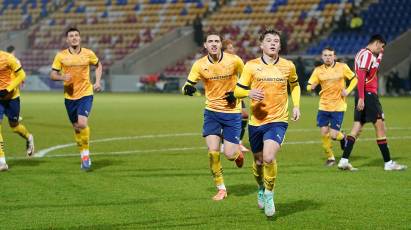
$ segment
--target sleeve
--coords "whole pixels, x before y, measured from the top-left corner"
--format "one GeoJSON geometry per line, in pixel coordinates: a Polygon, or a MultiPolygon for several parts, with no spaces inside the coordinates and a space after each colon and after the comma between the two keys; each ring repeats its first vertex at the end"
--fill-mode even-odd
{"type": "Polygon", "coordinates": [[[237,86],[242,87],[240,88],[248,89],[249,91],[251,83],[253,75],[252,66],[250,63],[246,63],[241,74],[241,76],[237,84],[237,86]]]}
{"type": "Polygon", "coordinates": [[[298,85],[298,77],[296,72],[296,68],[294,64],[291,61],[290,63],[290,67],[289,82],[290,85],[293,84],[297,83],[298,85]]]}
{"type": "Polygon", "coordinates": [[[355,73],[351,70],[347,64],[343,64],[343,72],[344,78],[345,78],[349,80],[351,80],[355,77],[355,73]]]}
{"type": "Polygon", "coordinates": [[[193,85],[195,85],[201,78],[200,67],[197,61],[193,64],[193,65],[188,76],[187,81],[189,83],[193,85]]]}
{"type": "Polygon", "coordinates": [[[240,76],[241,76],[242,72],[244,68],[244,63],[240,57],[236,56],[237,75],[240,76]]]}
{"type": "Polygon", "coordinates": [[[358,67],[359,69],[363,69],[367,71],[368,72],[370,70],[372,62],[372,53],[368,52],[363,52],[360,57],[359,60],[358,67]]]}
{"type": "Polygon", "coordinates": [[[23,80],[24,80],[26,76],[24,71],[18,59],[11,55],[10,54],[10,59],[9,57],[8,61],[10,67],[14,72],[14,77],[6,88],[6,90],[10,92],[14,89],[18,87],[23,80]]]}
{"type": "Polygon", "coordinates": [[[319,84],[318,70],[319,69],[315,68],[308,81],[309,86],[310,85],[315,84],[315,85],[319,84]]]}
{"type": "Polygon", "coordinates": [[[97,66],[99,62],[99,60],[95,53],[92,51],[90,51],[89,59],[89,63],[92,65],[93,65],[97,66]]]}
{"type": "Polygon", "coordinates": [[[53,63],[52,64],[52,70],[54,70],[58,72],[60,72],[62,68],[60,57],[60,56],[61,55],[57,54],[54,59],[53,63]]]}
{"type": "Polygon", "coordinates": [[[22,71],[22,67],[20,61],[16,58],[14,56],[10,55],[8,59],[8,61],[9,65],[13,72],[14,71],[16,73],[20,71],[21,69],[22,71]]]}

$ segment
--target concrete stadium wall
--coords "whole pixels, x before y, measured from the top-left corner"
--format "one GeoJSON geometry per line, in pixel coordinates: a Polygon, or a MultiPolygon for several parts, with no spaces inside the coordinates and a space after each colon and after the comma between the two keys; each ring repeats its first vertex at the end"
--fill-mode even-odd
{"type": "Polygon", "coordinates": [[[387,74],[393,68],[397,66],[410,56],[411,52],[411,29],[409,29],[409,30],[400,36],[392,42],[388,44],[385,50],[383,60],[381,64],[380,70],[380,74],[383,75],[387,74]]]}
{"type": "Polygon", "coordinates": [[[5,51],[8,46],[13,45],[16,49],[16,56],[18,57],[20,56],[22,51],[27,49],[28,47],[28,37],[27,39],[28,32],[26,29],[25,31],[21,31],[5,33],[0,36],[0,49],[5,51]]]}

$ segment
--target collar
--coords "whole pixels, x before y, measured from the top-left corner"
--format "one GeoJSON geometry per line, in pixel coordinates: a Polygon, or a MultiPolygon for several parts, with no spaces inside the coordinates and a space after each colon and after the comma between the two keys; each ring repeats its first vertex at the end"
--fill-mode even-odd
{"type": "MultiPolygon", "coordinates": [[[[217,63],[220,63],[223,58],[224,52],[221,51],[221,54],[219,59],[217,63]]],[[[210,63],[213,64],[214,64],[213,60],[208,53],[207,57],[210,63]]]]}
{"type": "MultiPolygon", "coordinates": [[[[70,54],[73,54],[70,49],[70,48],[69,46],[68,50],[70,54]]],[[[80,49],[78,53],[75,54],[80,54],[82,50],[81,46],[80,49]]]]}
{"type": "MultiPolygon", "coordinates": [[[[263,56],[261,56],[261,59],[264,64],[269,65],[266,61],[265,61],[263,56]]],[[[279,59],[279,55],[278,54],[277,58],[273,64],[274,65],[278,63],[279,59]]]]}

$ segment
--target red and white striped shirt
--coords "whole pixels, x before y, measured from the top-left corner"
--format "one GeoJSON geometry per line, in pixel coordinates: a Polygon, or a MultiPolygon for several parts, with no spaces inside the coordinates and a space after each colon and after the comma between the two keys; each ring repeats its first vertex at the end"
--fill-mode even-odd
{"type": "Polygon", "coordinates": [[[382,58],[382,54],[381,52],[377,59],[374,55],[369,49],[363,48],[356,54],[355,59],[355,71],[358,78],[358,86],[357,84],[358,95],[360,98],[364,98],[364,92],[369,92],[377,94],[378,86],[378,79],[377,72],[382,58]]]}

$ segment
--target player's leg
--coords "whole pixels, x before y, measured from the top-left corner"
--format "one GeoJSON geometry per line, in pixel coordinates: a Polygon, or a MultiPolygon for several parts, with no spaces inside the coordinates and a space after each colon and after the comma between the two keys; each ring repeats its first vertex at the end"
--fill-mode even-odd
{"type": "Polygon", "coordinates": [[[266,131],[263,138],[264,142],[263,153],[263,164],[264,184],[265,188],[264,195],[265,205],[264,203],[264,208],[266,216],[270,217],[274,215],[275,211],[274,198],[274,190],[275,182],[277,175],[277,164],[276,160],[277,154],[280,149],[282,143],[283,143],[288,125],[287,123],[279,122],[268,124],[270,129],[266,131]]]}
{"type": "Polygon", "coordinates": [[[219,121],[222,125],[222,129],[223,129],[222,133],[224,138],[224,153],[227,159],[231,161],[235,161],[237,167],[242,167],[244,162],[244,158],[243,154],[240,149],[239,143],[240,139],[239,137],[241,132],[241,114],[233,113],[228,114],[218,113],[219,121]]]}
{"type": "Polygon", "coordinates": [[[391,160],[391,158],[389,148],[387,143],[385,122],[381,119],[377,119],[375,123],[373,123],[375,129],[377,141],[377,144],[381,152],[384,162],[384,170],[389,171],[394,171],[403,170],[407,168],[407,166],[398,164],[394,161],[391,160]]]}
{"type": "Polygon", "coordinates": [[[8,170],[8,166],[6,162],[4,148],[4,143],[2,133],[2,122],[5,109],[4,104],[5,102],[0,100],[0,171],[6,171],[8,170]]]}
{"type": "Polygon", "coordinates": [[[6,109],[5,112],[8,118],[9,124],[12,130],[26,140],[26,152],[27,156],[32,156],[34,152],[35,147],[34,146],[34,139],[33,135],[29,132],[25,126],[19,122],[20,104],[20,100],[18,96],[17,98],[13,99],[10,100],[6,109]]]}
{"type": "Polygon", "coordinates": [[[327,158],[325,165],[328,166],[332,166],[335,162],[335,158],[333,153],[331,140],[329,132],[329,125],[330,121],[329,112],[319,110],[317,114],[317,126],[320,127],[322,147],[327,158]]]}
{"type": "Polygon", "coordinates": [[[221,136],[220,138],[222,127],[220,123],[219,123],[215,112],[207,110],[205,110],[204,113],[203,136],[205,139],[208,149],[209,164],[214,183],[218,191],[216,195],[212,199],[217,201],[222,200],[227,197],[227,193],[226,188],[224,184],[222,167],[221,162],[219,148],[221,141],[221,136]]]}
{"type": "Polygon", "coordinates": [[[356,140],[359,136],[362,130],[364,124],[358,121],[355,121],[352,128],[350,135],[347,135],[346,140],[347,138],[347,142],[343,152],[342,157],[339,162],[338,164],[338,168],[343,170],[356,171],[357,169],[352,166],[349,162],[349,158],[356,140]]]}
{"type": "Polygon", "coordinates": [[[333,112],[331,113],[330,128],[330,136],[332,140],[339,141],[341,149],[344,150],[346,143],[346,138],[343,132],[341,132],[342,122],[343,122],[344,112],[333,112]]]}
{"type": "Polygon", "coordinates": [[[264,208],[264,187],[263,160],[263,132],[261,132],[261,128],[262,127],[249,125],[248,127],[249,137],[249,141],[251,148],[252,153],[253,151],[253,164],[252,169],[253,171],[253,175],[257,183],[258,188],[257,197],[257,203],[259,208],[262,209],[264,208]]]}

